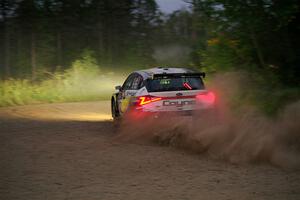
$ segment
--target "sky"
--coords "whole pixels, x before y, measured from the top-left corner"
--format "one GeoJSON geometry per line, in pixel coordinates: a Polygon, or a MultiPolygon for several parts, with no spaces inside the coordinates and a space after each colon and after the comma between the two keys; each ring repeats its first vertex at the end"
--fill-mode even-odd
{"type": "Polygon", "coordinates": [[[156,1],[158,4],[161,10],[166,13],[172,13],[174,11],[181,9],[182,7],[186,7],[185,8],[189,5],[182,0],[156,0],[156,1]]]}

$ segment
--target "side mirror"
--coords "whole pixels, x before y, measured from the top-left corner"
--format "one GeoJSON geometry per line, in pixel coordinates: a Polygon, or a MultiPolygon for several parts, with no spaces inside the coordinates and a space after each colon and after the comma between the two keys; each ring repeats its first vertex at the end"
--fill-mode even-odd
{"type": "Polygon", "coordinates": [[[115,86],[115,89],[119,91],[121,91],[122,87],[120,86],[115,86]]]}

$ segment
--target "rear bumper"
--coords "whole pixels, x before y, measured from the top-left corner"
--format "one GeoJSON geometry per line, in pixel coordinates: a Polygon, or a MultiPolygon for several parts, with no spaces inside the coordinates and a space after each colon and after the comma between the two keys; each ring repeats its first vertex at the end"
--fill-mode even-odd
{"type": "Polygon", "coordinates": [[[132,120],[147,119],[164,119],[182,117],[206,117],[214,115],[217,113],[215,108],[211,107],[212,108],[208,108],[199,110],[177,111],[168,111],[152,112],[140,110],[131,110],[131,111],[129,115],[132,120]]]}

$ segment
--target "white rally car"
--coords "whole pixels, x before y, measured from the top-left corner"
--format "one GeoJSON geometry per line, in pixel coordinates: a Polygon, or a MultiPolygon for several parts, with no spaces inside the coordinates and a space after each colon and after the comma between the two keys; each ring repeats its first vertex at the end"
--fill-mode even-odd
{"type": "Polygon", "coordinates": [[[206,90],[202,78],[205,78],[205,73],[200,73],[189,69],[181,68],[167,68],[159,67],[146,70],[136,71],[130,74],[122,86],[115,86],[116,91],[111,98],[111,110],[113,119],[117,119],[125,116],[130,113],[130,116],[135,116],[139,118],[146,116],[151,116],[158,118],[162,115],[168,114],[185,115],[192,115],[197,112],[197,113],[214,109],[215,105],[215,94],[206,90]]]}

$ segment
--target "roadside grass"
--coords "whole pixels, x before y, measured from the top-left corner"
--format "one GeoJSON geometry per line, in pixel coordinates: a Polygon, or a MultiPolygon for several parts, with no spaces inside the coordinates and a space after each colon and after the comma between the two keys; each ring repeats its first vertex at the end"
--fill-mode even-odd
{"type": "Polygon", "coordinates": [[[273,77],[269,74],[265,74],[252,72],[252,73],[246,71],[240,70],[241,71],[234,70],[236,71],[229,71],[214,73],[210,73],[207,79],[205,79],[206,85],[209,85],[218,92],[222,93],[221,98],[225,98],[225,100],[230,108],[234,111],[238,111],[242,108],[249,106],[255,108],[259,110],[265,114],[270,117],[274,117],[288,105],[300,101],[300,88],[296,85],[285,85],[280,83],[276,77],[273,77]]]}
{"type": "MultiPolygon", "coordinates": [[[[11,79],[0,81],[0,107],[20,105],[48,103],[63,102],[96,101],[101,100],[109,100],[111,95],[114,91],[114,87],[123,83],[128,73],[119,71],[118,73],[109,71],[103,72],[91,55],[87,54],[80,59],[74,62],[70,68],[62,72],[50,73],[40,73],[37,81],[32,81],[28,79],[11,79]]],[[[252,77],[248,72],[245,77],[251,77],[247,82],[247,78],[240,77],[240,73],[234,73],[232,78],[237,77],[242,78],[243,82],[237,82],[239,89],[235,95],[231,95],[230,100],[232,108],[237,108],[246,104],[254,105],[265,113],[270,116],[275,116],[278,111],[288,104],[299,100],[300,96],[300,88],[296,87],[285,87],[279,84],[274,77],[268,78],[254,74],[252,77]],[[268,80],[274,80],[272,83],[268,80]]],[[[209,85],[213,80],[213,73],[204,81],[209,85]]]]}
{"type": "Polygon", "coordinates": [[[124,77],[122,75],[118,75],[112,72],[104,72],[99,69],[101,69],[97,64],[95,59],[89,54],[84,54],[81,59],[75,61],[70,68],[62,72],[50,73],[46,72],[38,74],[38,80],[32,81],[28,79],[11,79],[0,81],[0,107],[9,106],[32,104],[63,102],[90,101],[103,100],[108,100],[114,91],[114,87],[120,84],[124,81],[124,77]]]}
{"type": "Polygon", "coordinates": [[[107,100],[109,99],[114,90],[114,86],[119,84],[122,82],[120,78],[113,74],[105,74],[92,77],[88,77],[84,76],[80,77],[73,77],[71,76],[67,77],[61,74],[54,74],[53,78],[42,81],[38,83],[34,83],[26,79],[11,79],[0,82],[0,107],[9,106],[19,105],[34,104],[44,103],[65,102],[86,101],[107,100]]]}

